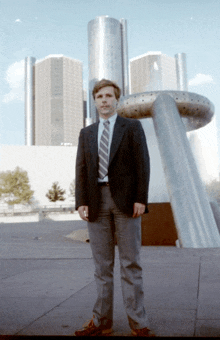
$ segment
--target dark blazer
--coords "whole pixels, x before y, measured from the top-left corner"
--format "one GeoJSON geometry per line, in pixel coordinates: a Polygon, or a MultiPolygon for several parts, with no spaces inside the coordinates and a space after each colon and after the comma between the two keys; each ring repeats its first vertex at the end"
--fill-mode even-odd
{"type": "MultiPolygon", "coordinates": [[[[133,206],[135,202],[146,204],[146,208],[145,212],[148,212],[147,203],[148,205],[148,195],[150,168],[149,155],[144,131],[141,124],[138,120],[125,118],[117,116],[114,128],[109,161],[108,175],[111,194],[118,208],[127,215],[132,216],[133,212],[133,206]]],[[[76,176],[75,187],[76,209],[80,206],[84,205],[89,207],[89,221],[93,222],[97,219],[100,206],[100,186],[98,186],[98,127],[99,121],[81,130],[79,140],[76,162],[76,176]]]]}

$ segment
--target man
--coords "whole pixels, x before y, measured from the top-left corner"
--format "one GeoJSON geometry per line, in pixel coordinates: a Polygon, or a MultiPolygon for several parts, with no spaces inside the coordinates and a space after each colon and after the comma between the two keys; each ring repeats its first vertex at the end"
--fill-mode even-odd
{"type": "Polygon", "coordinates": [[[144,132],[139,121],[118,116],[116,111],[121,91],[116,84],[108,80],[103,79],[94,86],[93,96],[100,119],[97,123],[91,125],[81,130],[79,140],[76,164],[76,207],[81,218],[87,222],[91,247],[95,266],[95,274],[98,296],[93,309],[93,318],[84,330],[74,332],[76,336],[105,335],[111,333],[113,318],[113,284],[114,250],[115,245],[114,236],[116,234],[120,260],[122,290],[125,308],[133,336],[152,336],[143,304],[143,294],[142,271],[140,263],[141,233],[141,215],[147,211],[149,178],[150,169],[149,164],[149,156],[144,132]]]}

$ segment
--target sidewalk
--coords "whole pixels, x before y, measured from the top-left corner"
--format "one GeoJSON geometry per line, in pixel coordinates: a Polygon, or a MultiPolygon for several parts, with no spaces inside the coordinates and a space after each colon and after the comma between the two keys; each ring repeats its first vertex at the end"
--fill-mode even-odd
{"type": "MultiPolygon", "coordinates": [[[[62,239],[59,247],[50,248],[50,244],[41,248],[41,243],[37,243],[36,248],[26,247],[18,252],[18,258],[10,251],[3,247],[0,260],[1,267],[0,274],[1,281],[0,288],[0,335],[72,335],[85,321],[90,319],[92,315],[92,310],[96,297],[96,288],[94,278],[94,267],[89,243],[74,241],[67,241],[67,243],[62,239]]],[[[220,249],[183,249],[172,247],[142,247],[142,259],[145,299],[145,307],[154,330],[157,336],[174,336],[178,337],[189,336],[220,336],[220,249]]],[[[113,336],[130,336],[130,330],[124,309],[121,290],[118,251],[116,246],[115,283],[115,308],[114,315],[113,336]]]]}

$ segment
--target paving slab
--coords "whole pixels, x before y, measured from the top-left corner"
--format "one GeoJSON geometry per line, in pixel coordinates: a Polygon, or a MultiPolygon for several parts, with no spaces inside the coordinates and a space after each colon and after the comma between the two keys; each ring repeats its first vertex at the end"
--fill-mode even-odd
{"type": "Polygon", "coordinates": [[[9,259],[46,259],[50,258],[54,259],[61,258],[92,258],[91,248],[90,248],[89,243],[83,244],[86,247],[82,248],[82,242],[65,237],[74,231],[78,230],[87,229],[86,222],[76,221],[63,221],[61,222],[45,220],[40,223],[18,223],[0,224],[0,258],[9,259]]]}
{"type": "Polygon", "coordinates": [[[43,260],[41,260],[42,266],[43,268],[40,267],[40,263],[38,261],[38,268],[32,269],[18,273],[2,280],[0,284],[0,297],[38,297],[36,296],[45,297],[58,297],[67,298],[89,283],[93,280],[93,273],[94,271],[92,259],[84,260],[83,263],[78,258],[71,261],[57,260],[59,261],[47,261],[46,266],[43,260]],[[83,271],[83,267],[87,269],[83,271]]]}
{"type": "Polygon", "coordinates": [[[36,320],[62,302],[62,298],[47,298],[38,296],[34,298],[30,297],[0,297],[0,335],[14,335],[22,329],[30,324],[36,320]]]}
{"type": "Polygon", "coordinates": [[[162,264],[149,262],[148,264],[143,263],[143,277],[145,289],[146,302],[149,308],[154,308],[155,305],[158,308],[173,308],[192,309],[196,309],[197,305],[198,280],[199,266],[198,261],[195,263],[186,264],[170,263],[162,264]]]}
{"type": "Polygon", "coordinates": [[[162,337],[193,337],[194,335],[195,320],[196,314],[196,310],[172,309],[167,308],[165,309],[154,309],[149,309],[149,318],[151,322],[152,327],[154,330],[156,335],[162,337]]]}
{"type": "Polygon", "coordinates": [[[200,276],[200,281],[198,301],[198,312],[197,319],[207,319],[220,320],[220,257],[216,256],[208,256],[203,258],[201,263],[200,276]]]}
{"type": "Polygon", "coordinates": [[[75,294],[65,301],[51,310],[49,311],[34,322],[29,324],[29,325],[18,332],[19,335],[73,335],[76,330],[82,327],[86,320],[91,319],[93,303],[95,303],[96,286],[94,281],[85,287],[84,287],[76,294],[75,294]]]}
{"type": "Polygon", "coordinates": [[[220,319],[216,319],[218,320],[198,320],[196,323],[196,327],[195,336],[200,337],[220,337],[220,319]]]}

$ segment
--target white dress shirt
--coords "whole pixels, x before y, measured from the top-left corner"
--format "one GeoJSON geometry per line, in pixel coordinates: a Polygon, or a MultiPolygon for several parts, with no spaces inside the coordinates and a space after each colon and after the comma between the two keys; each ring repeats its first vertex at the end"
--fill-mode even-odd
{"type": "MultiPolygon", "coordinates": [[[[114,127],[117,116],[117,113],[113,114],[108,120],[110,124],[109,125],[109,138],[108,155],[108,159],[110,155],[110,151],[113,134],[114,127]]],[[[104,129],[104,122],[107,120],[100,117],[99,119],[98,136],[98,148],[99,148],[101,136],[104,129]]],[[[107,175],[102,179],[98,178],[98,182],[108,182],[108,175],[107,175]]]]}

